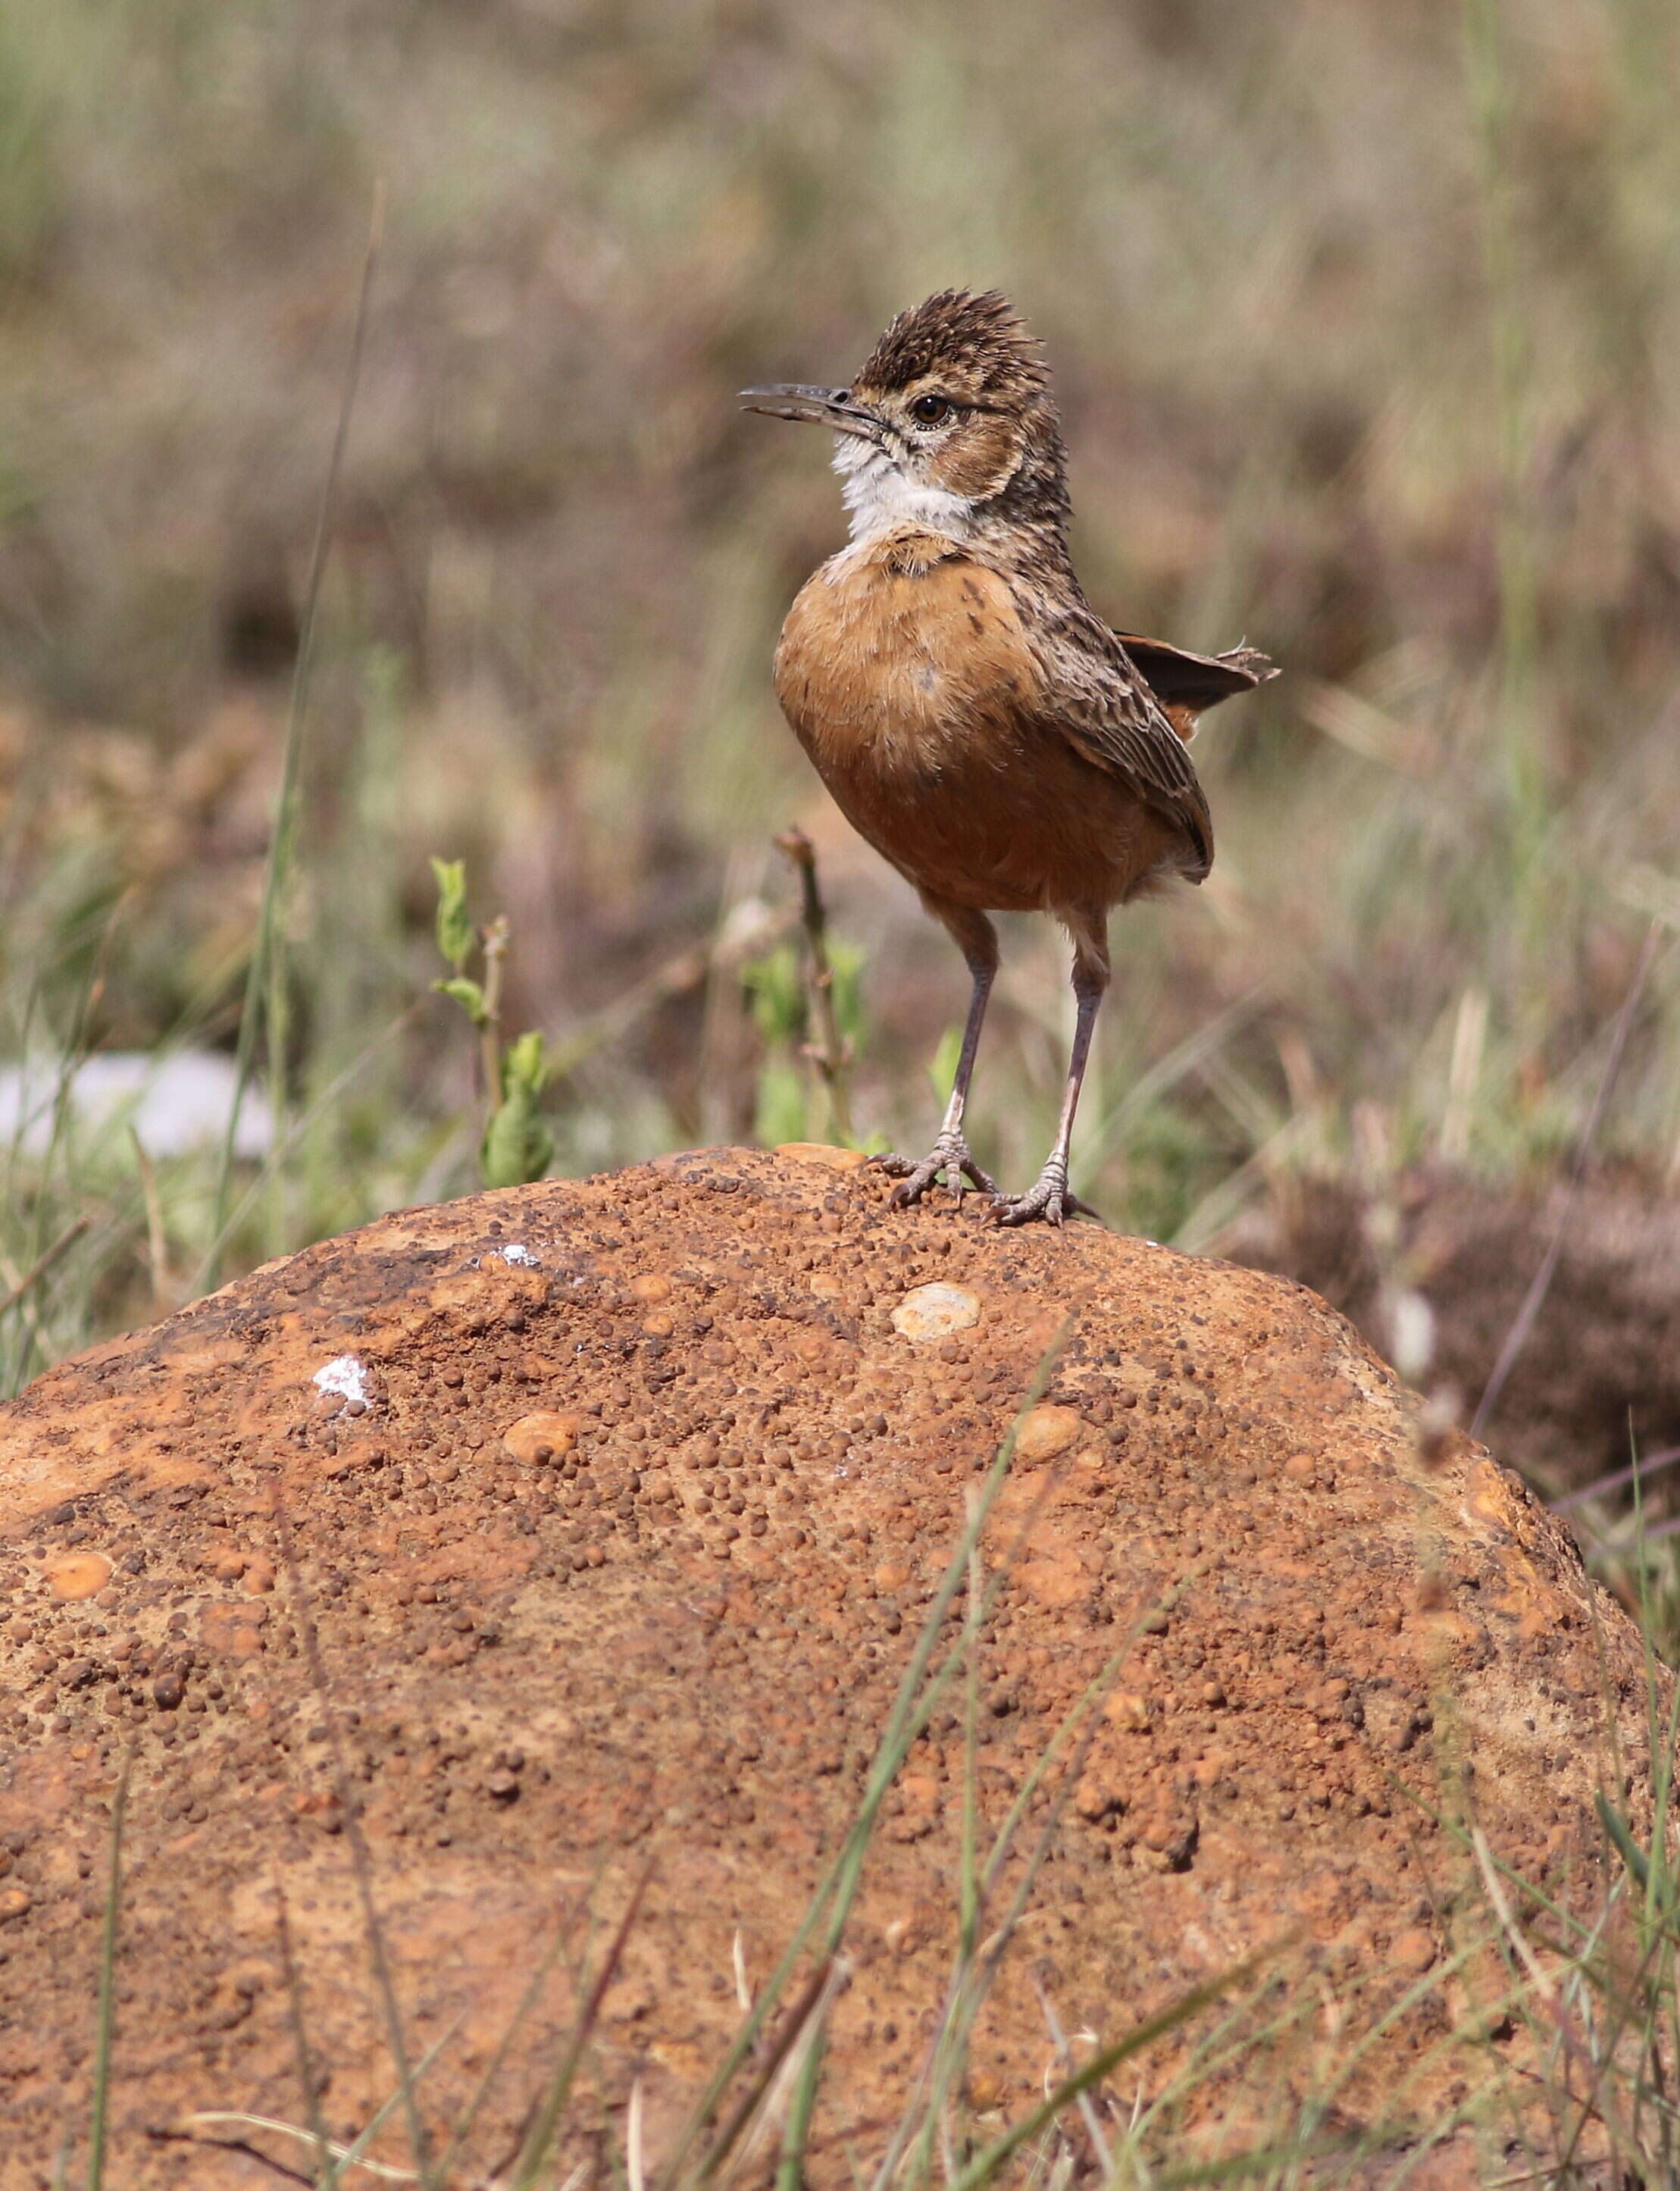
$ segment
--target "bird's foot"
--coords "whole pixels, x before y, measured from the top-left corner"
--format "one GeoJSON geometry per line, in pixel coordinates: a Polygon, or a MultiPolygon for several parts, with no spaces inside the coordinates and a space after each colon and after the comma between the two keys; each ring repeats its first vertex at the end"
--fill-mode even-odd
{"type": "Polygon", "coordinates": [[[1003,1226],[1019,1226],[1039,1220],[1060,1228],[1070,1216],[1082,1215],[1099,1220],[1097,1212],[1072,1192],[1067,1182],[1066,1169],[1051,1162],[1032,1189],[1021,1196],[996,1195],[991,1213],[994,1221],[1003,1226]]]}
{"type": "Polygon", "coordinates": [[[919,1163],[896,1153],[881,1154],[868,1160],[899,1181],[889,1198],[892,1207],[907,1207],[920,1201],[943,1173],[960,1207],[965,1196],[965,1180],[994,1199],[1000,1193],[995,1181],[978,1166],[960,1132],[942,1132],[928,1156],[919,1163]]]}

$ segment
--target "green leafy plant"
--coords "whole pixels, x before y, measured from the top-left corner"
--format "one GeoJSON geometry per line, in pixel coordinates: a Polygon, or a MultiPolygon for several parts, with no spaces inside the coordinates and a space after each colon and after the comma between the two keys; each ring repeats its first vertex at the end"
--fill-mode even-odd
{"type": "Polygon", "coordinates": [[[942,1106],[948,1101],[954,1087],[960,1056],[963,1029],[960,1025],[954,1023],[947,1026],[941,1037],[927,1067],[928,1077],[937,1101],[942,1106]]]}
{"type": "MultiPolygon", "coordinates": [[[[812,1055],[809,998],[797,947],[789,942],[742,969],[755,1022],[766,1053],[757,1078],[755,1136],[768,1145],[824,1135],[850,1143],[850,1119],[843,1099],[836,1104],[834,1082],[812,1055]]],[[[864,953],[855,946],[831,941],[828,965],[834,1020],[848,1063],[861,1022],[860,979],[864,953]]]]}
{"type": "Polygon", "coordinates": [[[431,985],[458,1004],[478,1033],[487,1118],[480,1147],[480,1170],[486,1187],[528,1183],[544,1175],[555,1155],[554,1139],[538,1107],[552,1072],[541,1032],[529,1030],[504,1044],[500,1004],[511,930],[505,915],[498,915],[483,929],[476,928],[468,913],[465,862],[432,857],[431,864],[438,891],[436,925],[436,945],[453,972],[431,985]],[[481,978],[465,970],[476,953],[481,960],[481,978]]]}

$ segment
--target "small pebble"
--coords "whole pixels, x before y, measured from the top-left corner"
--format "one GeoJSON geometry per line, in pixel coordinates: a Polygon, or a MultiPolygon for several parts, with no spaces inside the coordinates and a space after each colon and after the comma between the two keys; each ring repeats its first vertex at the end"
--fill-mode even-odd
{"type": "Polygon", "coordinates": [[[973,1326],[979,1319],[982,1307],[977,1295],[966,1289],[938,1282],[917,1288],[906,1295],[891,1313],[891,1322],[900,1335],[915,1344],[947,1340],[952,1333],[973,1326]]]}

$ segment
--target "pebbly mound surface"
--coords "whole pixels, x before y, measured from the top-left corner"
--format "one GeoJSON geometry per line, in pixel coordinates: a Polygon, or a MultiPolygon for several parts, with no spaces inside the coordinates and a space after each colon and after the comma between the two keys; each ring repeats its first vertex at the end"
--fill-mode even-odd
{"type": "MultiPolygon", "coordinates": [[[[737,1975],[764,1980],[850,1820],[891,1697],[977,1482],[1064,1319],[1073,1327],[994,1511],[985,1558],[1002,1585],[982,1652],[978,1803],[994,1830],[1076,1698],[1125,1646],[1088,1745],[1034,1802],[1004,1892],[1047,1833],[1031,1902],[977,2034],[965,2097],[984,2129],[1032,2103],[1054,2058],[1039,1988],[1082,2048],[1271,1943],[1270,2044],[1198,2077],[1178,2119],[1186,2140],[1279,2128],[1405,1994],[1415,1994],[1337,2088],[1329,2121],[1421,2135],[1486,2071],[1487,2053],[1447,2040],[1502,1987],[1461,1844],[1435,1819],[1468,1809],[1504,1859],[1564,1900],[1603,1895],[1593,1789],[1610,1783],[1610,1719],[1637,1810],[1649,1770],[1639,1639],[1583,1574],[1571,1539],[1478,1447],[1420,1439],[1415,1403],[1343,1321],[1300,1286],[1098,1231],[1002,1232],[949,1204],[891,1211],[886,1181],[839,1151],[718,1152],[401,1214],[265,1268],[168,1321],[52,1371],[0,1414],[0,2184],[39,2184],[86,2120],[111,1797],[131,1749],[111,2164],[124,2190],[274,2181],[252,2161],[159,2137],[197,2108],[307,2120],[276,1918],[282,1893],[325,2121],[350,2134],[392,2089],[343,1805],[355,1805],[414,2054],[458,2026],[420,2087],[428,2114],[447,2122],[481,2078],[558,1925],[574,1928],[481,2111],[464,2184],[500,2163],[569,2017],[584,1902],[604,1929],[648,1878],[572,2132],[601,2167],[640,2080],[652,2155],[738,2027],[737,1975]]],[[[943,1996],[954,1942],[965,1735],[957,1693],[916,1746],[886,1806],[849,1934],[817,2146],[836,2182],[881,2150],[943,1996]]],[[[1155,2097],[1186,2057],[1181,2034],[1127,2073],[1155,2097]]],[[[398,2122],[375,2150],[407,2161],[398,2122]]]]}

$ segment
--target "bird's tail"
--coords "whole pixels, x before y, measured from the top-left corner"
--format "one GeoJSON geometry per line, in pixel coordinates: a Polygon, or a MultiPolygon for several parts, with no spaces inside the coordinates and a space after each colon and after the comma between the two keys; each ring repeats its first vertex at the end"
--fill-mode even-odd
{"type": "Polygon", "coordinates": [[[1193,653],[1159,640],[1119,634],[1120,642],[1182,739],[1193,737],[1200,714],[1227,698],[1253,689],[1279,673],[1275,664],[1260,651],[1243,646],[1211,656],[1193,653]]]}

